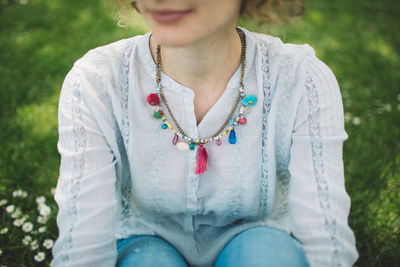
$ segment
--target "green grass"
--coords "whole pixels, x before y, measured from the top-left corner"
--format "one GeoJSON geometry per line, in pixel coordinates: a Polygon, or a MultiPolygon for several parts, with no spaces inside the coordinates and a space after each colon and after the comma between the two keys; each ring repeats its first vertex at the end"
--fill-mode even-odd
{"type": "MultiPolygon", "coordinates": [[[[340,85],[343,99],[347,131],[350,137],[344,144],[344,159],[347,190],[352,200],[349,224],[355,232],[360,258],[356,266],[396,266],[400,260],[400,187],[400,29],[400,2],[387,0],[375,1],[347,0],[327,1],[312,0],[307,2],[307,9],[304,16],[286,25],[265,26],[259,27],[254,23],[240,21],[241,25],[253,31],[268,33],[280,37],[284,42],[309,44],[316,50],[317,56],[333,70],[340,85]]],[[[55,187],[58,176],[60,159],[57,150],[57,109],[59,93],[64,77],[75,61],[90,49],[124,38],[144,33],[148,30],[140,17],[134,16],[132,21],[126,20],[127,28],[117,28],[117,13],[109,1],[75,0],[71,1],[29,0],[24,5],[20,1],[0,0],[0,138],[1,142],[0,159],[0,199],[9,199],[9,204],[0,207],[0,230],[7,226],[9,230],[7,234],[0,234],[0,247],[4,253],[0,257],[0,262],[7,265],[30,266],[38,263],[33,260],[34,253],[21,246],[22,232],[15,227],[3,208],[13,202],[32,216],[36,196],[45,195],[52,210],[48,224],[47,238],[56,238],[57,232],[55,221],[56,209],[50,190],[55,187]],[[28,197],[24,201],[12,198],[12,192],[19,188],[29,191],[28,197]],[[12,250],[4,245],[16,243],[12,250]]],[[[47,265],[52,255],[47,251],[46,260],[39,264],[47,265]]]]}

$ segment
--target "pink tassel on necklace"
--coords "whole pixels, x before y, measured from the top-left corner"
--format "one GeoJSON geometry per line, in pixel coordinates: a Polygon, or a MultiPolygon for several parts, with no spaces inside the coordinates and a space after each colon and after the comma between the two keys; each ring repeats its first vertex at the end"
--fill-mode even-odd
{"type": "Polygon", "coordinates": [[[195,174],[203,174],[207,169],[207,160],[208,156],[206,150],[203,145],[204,144],[199,144],[199,148],[200,147],[197,153],[197,164],[195,170],[195,174]]]}

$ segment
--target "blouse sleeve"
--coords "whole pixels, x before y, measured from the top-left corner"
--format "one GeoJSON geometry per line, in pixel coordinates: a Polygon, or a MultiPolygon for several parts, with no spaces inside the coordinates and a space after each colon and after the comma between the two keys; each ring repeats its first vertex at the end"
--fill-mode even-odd
{"type": "Polygon", "coordinates": [[[291,209],[292,232],[301,243],[310,266],[352,266],[359,256],[355,246],[355,236],[348,224],[348,217],[351,203],[350,198],[345,189],[342,149],[343,143],[348,137],[344,127],[343,105],[339,87],[335,76],[327,66],[315,56],[314,49],[311,54],[307,56],[303,66],[304,81],[302,95],[297,111],[292,134],[292,142],[289,169],[291,176],[289,201],[291,209]]]}
{"type": "Polygon", "coordinates": [[[115,266],[117,253],[112,224],[112,220],[114,216],[116,203],[115,194],[115,185],[116,175],[115,170],[116,160],[92,113],[86,104],[84,94],[91,89],[90,84],[84,76],[81,70],[75,65],[68,73],[62,86],[59,102],[58,117],[58,123],[59,137],[57,146],[61,157],[60,171],[54,198],[58,206],[57,223],[59,235],[52,249],[53,257],[50,266],[71,266],[75,267],[84,266],[115,266]]]}

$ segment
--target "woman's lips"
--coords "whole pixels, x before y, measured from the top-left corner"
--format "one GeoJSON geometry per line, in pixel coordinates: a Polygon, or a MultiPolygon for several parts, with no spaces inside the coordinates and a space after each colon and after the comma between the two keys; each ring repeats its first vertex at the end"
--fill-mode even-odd
{"type": "Polygon", "coordinates": [[[184,11],[151,11],[151,14],[154,20],[155,20],[162,23],[173,22],[174,22],[184,17],[193,11],[191,10],[188,10],[184,11]]]}

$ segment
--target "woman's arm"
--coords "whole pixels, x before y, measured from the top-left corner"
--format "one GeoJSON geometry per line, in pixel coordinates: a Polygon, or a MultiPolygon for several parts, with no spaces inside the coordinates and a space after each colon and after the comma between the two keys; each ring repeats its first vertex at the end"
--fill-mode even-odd
{"type": "Polygon", "coordinates": [[[52,250],[53,254],[52,266],[69,266],[73,267],[84,266],[115,266],[116,254],[116,245],[112,225],[112,221],[115,216],[116,201],[115,196],[115,183],[116,177],[115,168],[116,160],[93,115],[86,105],[84,94],[91,85],[85,78],[82,70],[74,65],[64,80],[59,101],[58,120],[59,137],[58,144],[58,150],[61,156],[60,173],[54,198],[58,205],[57,223],[59,231],[59,235],[52,250]]]}
{"type": "Polygon", "coordinates": [[[314,51],[304,61],[303,73],[305,76],[304,89],[297,111],[292,141],[289,169],[291,176],[290,193],[289,197],[292,220],[292,233],[299,239],[306,254],[310,266],[352,266],[358,257],[355,245],[355,237],[353,232],[350,228],[347,221],[350,208],[350,199],[345,189],[342,150],[343,141],[349,138],[344,128],[344,124],[342,100],[339,87],[335,77],[331,70],[321,61],[316,57],[314,51]]]}

